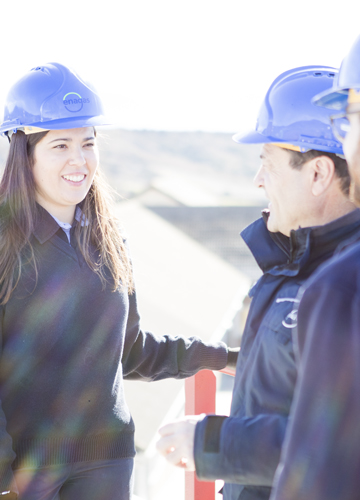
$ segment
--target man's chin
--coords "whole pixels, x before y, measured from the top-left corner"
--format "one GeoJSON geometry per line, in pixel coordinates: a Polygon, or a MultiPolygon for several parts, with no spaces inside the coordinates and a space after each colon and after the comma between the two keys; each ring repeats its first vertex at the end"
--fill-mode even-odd
{"type": "Polygon", "coordinates": [[[277,226],[272,219],[270,213],[267,222],[267,227],[268,231],[272,232],[274,233],[279,231],[277,227],[277,226]]]}

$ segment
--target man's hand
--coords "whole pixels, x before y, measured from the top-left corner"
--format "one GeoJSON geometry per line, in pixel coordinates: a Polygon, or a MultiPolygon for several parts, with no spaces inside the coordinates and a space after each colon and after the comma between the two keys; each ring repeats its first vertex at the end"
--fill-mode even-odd
{"type": "Polygon", "coordinates": [[[189,471],[195,471],[194,452],[194,440],[196,424],[205,417],[205,413],[200,415],[188,416],[184,418],[166,425],[160,428],[159,432],[161,436],[156,446],[158,451],[172,464],[179,467],[184,468],[189,471]]]}

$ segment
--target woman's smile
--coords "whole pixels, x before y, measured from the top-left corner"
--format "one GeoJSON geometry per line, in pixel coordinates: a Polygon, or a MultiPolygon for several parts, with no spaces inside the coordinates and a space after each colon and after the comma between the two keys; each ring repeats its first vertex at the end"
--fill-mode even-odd
{"type": "Polygon", "coordinates": [[[85,179],[86,175],[84,174],[66,174],[68,175],[63,175],[62,177],[64,180],[73,184],[79,184],[85,179]]]}

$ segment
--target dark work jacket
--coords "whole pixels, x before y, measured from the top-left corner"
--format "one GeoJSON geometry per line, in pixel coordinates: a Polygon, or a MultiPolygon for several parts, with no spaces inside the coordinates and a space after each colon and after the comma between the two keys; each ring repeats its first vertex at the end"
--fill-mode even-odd
{"type": "Polygon", "coordinates": [[[195,436],[195,460],[197,475],[202,479],[224,479],[225,483],[223,492],[225,500],[261,500],[269,498],[275,470],[278,465],[296,380],[297,372],[293,349],[292,334],[297,323],[296,312],[297,296],[299,288],[320,264],[331,257],[340,242],[360,232],[360,211],[356,210],[351,213],[323,226],[292,230],[289,238],[279,233],[269,233],[264,219],[257,220],[242,232],[242,237],[248,245],[264,274],[250,292],[252,300],[242,340],[237,366],[230,418],[210,416],[197,424],[195,436]]]}
{"type": "Polygon", "coordinates": [[[32,240],[38,272],[37,282],[33,267],[24,254],[21,278],[8,303],[0,308],[1,320],[0,397],[0,491],[7,490],[12,479],[12,469],[25,466],[38,467],[45,465],[134,456],[134,425],[124,397],[123,378],[133,379],[158,380],[169,377],[180,378],[192,375],[201,368],[222,369],[227,363],[227,347],[222,343],[208,345],[195,338],[184,338],[168,336],[159,337],[140,329],[135,293],[129,296],[126,289],[114,291],[111,286],[103,287],[98,276],[87,265],[73,237],[70,246],[62,230],[48,212],[39,207],[39,218],[32,240]]]}
{"type": "Polygon", "coordinates": [[[280,465],[277,471],[272,500],[358,500],[360,496],[360,240],[358,236],[343,250],[311,277],[299,294],[299,320],[295,343],[295,351],[298,364],[298,378],[280,465]]]}

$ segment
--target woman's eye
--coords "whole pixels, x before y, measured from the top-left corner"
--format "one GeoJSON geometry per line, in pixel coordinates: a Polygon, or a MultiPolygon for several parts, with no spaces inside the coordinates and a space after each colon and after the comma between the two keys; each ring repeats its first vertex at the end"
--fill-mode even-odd
{"type": "Polygon", "coordinates": [[[67,147],[66,144],[60,144],[56,146],[55,145],[55,149],[65,149],[67,147]]]}
{"type": "Polygon", "coordinates": [[[96,145],[92,142],[88,143],[87,144],[86,142],[85,147],[93,147],[96,145]]]}

